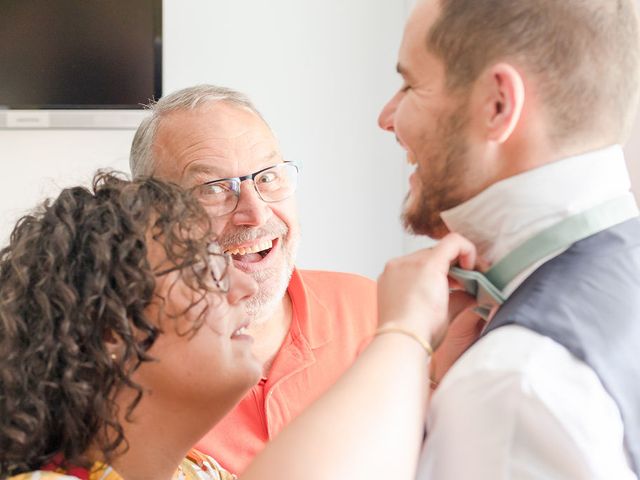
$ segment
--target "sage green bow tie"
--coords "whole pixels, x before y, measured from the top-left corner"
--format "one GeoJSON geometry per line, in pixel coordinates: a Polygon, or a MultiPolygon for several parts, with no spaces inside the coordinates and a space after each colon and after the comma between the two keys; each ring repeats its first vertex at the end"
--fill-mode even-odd
{"type": "Polygon", "coordinates": [[[476,298],[478,304],[473,310],[489,322],[491,313],[496,306],[500,306],[506,299],[502,293],[496,286],[491,283],[485,275],[479,272],[466,270],[456,267],[452,267],[449,272],[449,276],[459,282],[463,290],[472,296],[476,298]]]}
{"type": "Polygon", "coordinates": [[[530,238],[495,264],[485,273],[452,267],[449,272],[449,276],[458,281],[463,289],[477,299],[478,305],[474,310],[486,320],[490,319],[491,312],[505,302],[508,297],[504,290],[516,277],[538,262],[568,247],[574,243],[639,215],[638,210],[632,195],[625,195],[596,206],[584,212],[571,216],[530,238]]]}

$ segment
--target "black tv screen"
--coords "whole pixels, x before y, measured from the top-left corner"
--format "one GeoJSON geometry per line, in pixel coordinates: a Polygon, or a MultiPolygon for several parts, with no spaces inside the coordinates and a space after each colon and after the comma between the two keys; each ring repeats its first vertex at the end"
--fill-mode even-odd
{"type": "Polygon", "coordinates": [[[139,108],[153,98],[160,98],[162,87],[162,0],[0,0],[0,108],[17,109],[68,109],[139,108]]]}

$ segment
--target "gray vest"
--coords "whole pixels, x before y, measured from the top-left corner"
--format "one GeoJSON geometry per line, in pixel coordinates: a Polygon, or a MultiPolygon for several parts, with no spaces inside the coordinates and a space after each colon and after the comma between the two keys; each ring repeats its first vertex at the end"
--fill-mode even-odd
{"type": "Polygon", "coordinates": [[[510,296],[491,321],[484,334],[506,325],[520,325],[552,339],[563,346],[595,371],[607,391],[617,404],[624,422],[625,444],[630,456],[631,466],[636,475],[640,475],[640,235],[640,219],[635,218],[573,244],[568,250],[541,266],[510,296]]]}

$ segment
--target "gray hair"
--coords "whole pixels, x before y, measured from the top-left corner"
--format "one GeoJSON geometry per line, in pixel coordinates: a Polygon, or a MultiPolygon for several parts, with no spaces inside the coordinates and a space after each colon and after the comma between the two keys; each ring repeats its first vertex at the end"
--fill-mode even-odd
{"type": "Polygon", "coordinates": [[[203,105],[223,101],[250,110],[264,121],[263,117],[245,94],[225,87],[203,84],[179,90],[168,95],[155,102],[151,102],[147,107],[151,113],[141,123],[136,132],[131,146],[129,163],[133,178],[152,175],[155,168],[155,162],[152,151],[153,143],[162,118],[169,113],[180,110],[191,110],[203,105]]]}

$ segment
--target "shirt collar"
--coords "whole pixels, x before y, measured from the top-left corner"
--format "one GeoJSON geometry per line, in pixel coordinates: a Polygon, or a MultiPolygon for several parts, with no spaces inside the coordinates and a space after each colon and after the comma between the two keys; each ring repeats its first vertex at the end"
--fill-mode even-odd
{"type": "Polygon", "coordinates": [[[475,244],[480,255],[490,262],[495,263],[527,239],[565,218],[622,195],[630,195],[630,182],[621,145],[615,145],[603,149],[563,159],[497,182],[471,199],[440,214],[449,231],[461,233],[475,244]]]}
{"type": "Polygon", "coordinates": [[[304,340],[312,350],[320,347],[331,341],[333,334],[333,326],[331,322],[323,323],[312,320],[312,312],[317,313],[313,317],[326,318],[331,318],[332,315],[328,312],[323,316],[319,316],[319,312],[328,310],[322,299],[318,298],[314,293],[306,288],[302,276],[298,270],[294,268],[288,287],[288,293],[291,299],[293,308],[293,315],[291,332],[293,340],[299,342],[304,340]]]}

